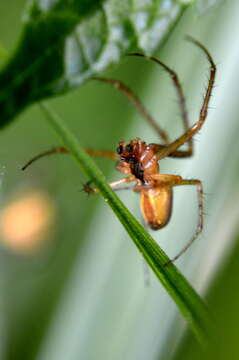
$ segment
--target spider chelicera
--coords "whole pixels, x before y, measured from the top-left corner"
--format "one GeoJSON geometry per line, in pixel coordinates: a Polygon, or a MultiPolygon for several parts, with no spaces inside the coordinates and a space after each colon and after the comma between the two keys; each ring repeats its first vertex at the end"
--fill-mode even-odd
{"type": "MultiPolygon", "coordinates": [[[[160,137],[163,143],[159,144],[152,143],[148,144],[137,137],[129,142],[127,145],[125,141],[120,141],[118,146],[116,152],[87,149],[86,152],[92,155],[118,160],[116,169],[127,176],[109,184],[113,190],[127,189],[131,188],[140,194],[140,204],[142,213],[146,222],[152,230],[157,230],[165,226],[169,222],[172,208],[173,190],[174,186],[192,185],[197,187],[199,214],[197,228],[194,235],[190,240],[183,248],[171,261],[172,262],[176,260],[186,251],[202,230],[203,226],[203,189],[202,182],[197,179],[183,179],[180,175],[165,174],[161,174],[158,162],[165,157],[182,158],[193,156],[193,137],[202,127],[207,116],[209,102],[215,80],[216,66],[208,50],[199,42],[191,37],[186,38],[196,45],[206,56],[210,64],[210,73],[208,84],[200,111],[198,120],[193,126],[189,126],[188,116],[183,91],[177,75],[174,71],[157,58],[138,53],[128,54],[131,56],[144,57],[160,65],[170,76],[176,89],[179,101],[185,132],[171,143],[167,134],[155,121],[148,112],[135,94],[125,85],[120,81],[106,78],[96,77],[93,79],[102,82],[107,83],[120,90],[136,107],[145,120],[150,124],[160,137]],[[122,187],[121,185],[127,184],[134,181],[134,185],[130,187],[122,187]],[[187,150],[179,150],[183,144],[187,144],[187,150]]],[[[24,171],[31,163],[44,156],[56,153],[65,153],[70,152],[64,147],[55,147],[36,156],[29,161],[23,168],[24,171]]],[[[96,194],[98,190],[90,187],[90,182],[84,185],[84,190],[89,193],[96,194]]]]}

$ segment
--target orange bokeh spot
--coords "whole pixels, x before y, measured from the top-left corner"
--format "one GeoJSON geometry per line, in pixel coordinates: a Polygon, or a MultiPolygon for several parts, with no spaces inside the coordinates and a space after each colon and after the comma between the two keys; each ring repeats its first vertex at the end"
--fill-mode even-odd
{"type": "Polygon", "coordinates": [[[2,242],[4,245],[16,252],[25,253],[32,253],[39,249],[45,242],[54,218],[54,207],[47,195],[39,192],[32,192],[22,195],[13,201],[12,201],[2,209],[0,217],[0,226],[2,242]]]}

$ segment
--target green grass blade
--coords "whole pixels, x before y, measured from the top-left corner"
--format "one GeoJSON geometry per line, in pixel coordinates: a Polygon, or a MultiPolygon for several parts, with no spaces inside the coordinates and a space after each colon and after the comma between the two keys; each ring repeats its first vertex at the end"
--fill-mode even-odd
{"type": "Polygon", "coordinates": [[[166,266],[164,265],[170,260],[167,256],[154,240],[145,230],[142,226],[131,214],[105,181],[105,177],[88,154],[82,149],[77,139],[68,129],[59,117],[45,105],[40,104],[50,124],[55,130],[58,135],[77,161],[81,169],[93,182],[100,192],[104,199],[112,209],[122,224],[125,228],[137,247],[158,278],[175,302],[181,312],[184,316],[199,342],[205,346],[210,342],[212,326],[207,308],[203,301],[184,277],[173,264],[166,266]]]}

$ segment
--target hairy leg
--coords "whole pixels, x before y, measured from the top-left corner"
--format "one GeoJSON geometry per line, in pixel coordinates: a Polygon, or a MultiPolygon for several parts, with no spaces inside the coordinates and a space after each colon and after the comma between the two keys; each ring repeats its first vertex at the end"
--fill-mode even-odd
{"type": "MultiPolygon", "coordinates": [[[[188,112],[187,111],[186,102],[182,87],[178,77],[177,73],[165,64],[160,60],[159,59],[152,56],[147,56],[140,53],[131,53],[133,54],[129,54],[129,56],[134,56],[143,57],[154,62],[158,64],[169,74],[176,89],[181,113],[181,117],[183,121],[184,127],[184,131],[187,131],[189,128],[188,112]]],[[[188,143],[188,149],[182,152],[185,154],[182,156],[186,157],[187,156],[191,156],[193,152],[193,140],[194,139],[190,138],[187,143],[188,143]]]]}
{"type": "MultiPolygon", "coordinates": [[[[69,153],[69,150],[66,148],[62,146],[58,146],[38,154],[28,161],[22,168],[23,171],[33,163],[41,158],[52,154],[61,153],[69,153]]],[[[98,156],[114,160],[116,160],[119,158],[118,154],[110,151],[106,151],[102,150],[103,151],[88,149],[84,150],[89,154],[91,155],[98,156]]]]}
{"type": "Polygon", "coordinates": [[[204,97],[200,112],[199,119],[196,123],[181,136],[174,141],[170,144],[162,148],[159,144],[158,154],[157,156],[158,160],[171,155],[175,154],[180,146],[187,142],[200,130],[204,123],[206,119],[207,115],[209,102],[214,84],[215,80],[216,70],[216,66],[210,54],[204,46],[196,40],[190,37],[187,38],[202,50],[206,56],[210,64],[210,76],[208,81],[208,85],[204,97]]]}
{"type": "Polygon", "coordinates": [[[203,188],[202,183],[199,179],[183,180],[183,179],[176,184],[173,186],[186,185],[191,185],[196,186],[197,190],[198,202],[198,222],[196,230],[194,234],[188,243],[182,248],[178,254],[171,259],[169,263],[176,261],[181,255],[183,255],[196,239],[201,232],[202,232],[203,226],[203,188]]]}

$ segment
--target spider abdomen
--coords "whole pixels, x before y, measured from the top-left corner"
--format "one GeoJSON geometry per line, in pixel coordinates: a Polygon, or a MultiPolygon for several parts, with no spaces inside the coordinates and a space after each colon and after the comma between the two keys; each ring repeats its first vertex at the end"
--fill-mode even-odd
{"type": "Polygon", "coordinates": [[[156,230],[165,226],[168,222],[170,218],[172,209],[172,188],[168,186],[160,186],[162,185],[141,191],[140,196],[140,204],[142,213],[144,218],[146,222],[150,227],[151,229],[156,230]]]}

